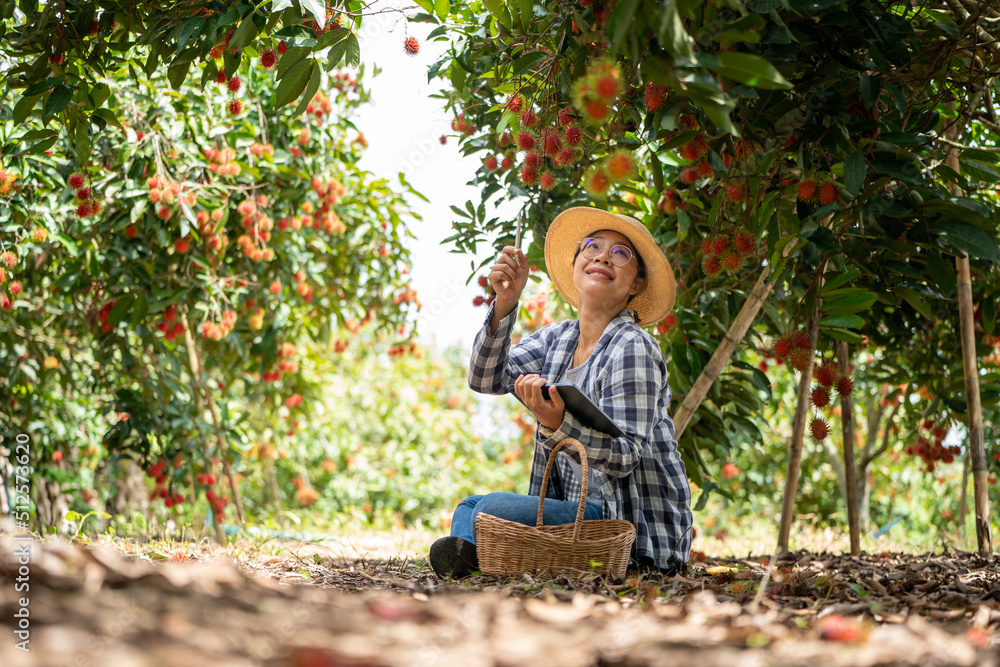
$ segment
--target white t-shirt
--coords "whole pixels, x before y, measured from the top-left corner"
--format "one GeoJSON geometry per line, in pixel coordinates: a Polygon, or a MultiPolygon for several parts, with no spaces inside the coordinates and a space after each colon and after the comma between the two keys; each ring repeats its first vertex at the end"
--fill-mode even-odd
{"type": "MultiPolygon", "coordinates": [[[[574,479],[579,480],[581,475],[581,465],[570,457],[570,449],[563,449],[557,455],[557,466],[561,480],[574,479]]],[[[590,465],[589,469],[587,501],[603,508],[604,506],[601,488],[604,481],[604,473],[590,465]]],[[[574,384],[586,395],[586,379],[590,367],[589,363],[592,356],[575,368],[568,368],[559,382],[568,382],[574,384]]],[[[566,498],[566,500],[577,500],[577,498],[566,498]]]]}

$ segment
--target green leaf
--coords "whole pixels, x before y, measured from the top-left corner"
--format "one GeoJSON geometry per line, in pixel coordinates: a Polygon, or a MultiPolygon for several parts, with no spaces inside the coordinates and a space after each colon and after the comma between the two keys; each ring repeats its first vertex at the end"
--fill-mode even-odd
{"type": "Polygon", "coordinates": [[[860,75],[859,84],[859,90],[865,107],[870,109],[875,104],[880,93],[881,85],[880,80],[865,73],[860,75]]]}
{"type": "Polygon", "coordinates": [[[898,287],[895,291],[919,313],[925,318],[930,321],[935,321],[931,309],[925,299],[917,292],[908,288],[898,287]]]}
{"type": "Polygon", "coordinates": [[[860,316],[852,314],[844,314],[840,315],[834,315],[826,317],[820,320],[819,325],[822,327],[836,327],[859,328],[864,325],[864,321],[860,316]]]}
{"type": "Polygon", "coordinates": [[[298,98],[303,92],[313,76],[312,72],[317,63],[311,59],[306,59],[294,65],[280,81],[276,93],[275,108],[279,108],[288,104],[298,98]]]}
{"type": "Polygon", "coordinates": [[[319,67],[313,67],[310,81],[293,114],[294,116],[298,116],[305,112],[308,105],[315,95],[319,88],[321,81],[321,73],[319,67]]]}
{"type": "Polygon", "coordinates": [[[124,319],[131,309],[136,296],[131,293],[126,293],[117,299],[108,316],[108,325],[113,328],[124,319]]]}
{"type": "Polygon", "coordinates": [[[321,0],[299,0],[299,6],[304,11],[312,14],[317,23],[322,26],[326,26],[326,3],[321,0]]]}
{"type": "Polygon", "coordinates": [[[869,291],[859,289],[853,294],[849,294],[829,301],[824,303],[822,309],[823,313],[830,314],[840,314],[860,311],[869,308],[877,299],[877,295],[869,291]]]}
{"type": "Polygon", "coordinates": [[[935,283],[935,287],[942,295],[947,296],[954,294],[957,283],[957,270],[953,262],[948,262],[937,251],[932,251],[928,253],[927,264],[928,271],[935,283]]]}
{"type": "Polygon", "coordinates": [[[846,157],[844,161],[844,176],[845,186],[849,193],[856,197],[860,193],[865,181],[867,166],[864,157],[857,152],[846,157]]]}
{"type": "Polygon", "coordinates": [[[522,56],[513,62],[513,74],[519,74],[536,62],[546,57],[546,53],[540,51],[536,51],[522,56]]]}
{"type": "MultiPolygon", "coordinates": [[[[229,46],[230,50],[238,50],[243,48],[249,44],[257,35],[257,29],[253,20],[254,12],[242,18],[239,26],[230,40],[229,46]]],[[[324,10],[324,18],[319,22],[325,25],[325,8],[324,10]]]]}
{"type": "Polygon", "coordinates": [[[526,33],[533,20],[533,0],[512,0],[513,4],[516,6],[519,24],[526,33]]]}
{"type": "Polygon", "coordinates": [[[507,127],[510,122],[515,116],[514,112],[508,111],[504,111],[502,115],[499,123],[496,130],[497,136],[502,136],[507,127]]]}
{"type": "Polygon", "coordinates": [[[358,38],[355,34],[351,33],[347,38],[346,53],[346,64],[351,67],[357,67],[360,63],[360,46],[358,38]]]}
{"type": "Polygon", "coordinates": [[[865,339],[859,334],[842,328],[834,327],[824,327],[823,330],[824,334],[837,340],[842,340],[850,344],[861,344],[865,339]]]}
{"type": "Polygon", "coordinates": [[[1000,173],[993,166],[977,160],[966,159],[961,162],[961,172],[979,182],[988,183],[995,183],[1000,182],[1000,173]]]}
{"type": "Polygon", "coordinates": [[[167,77],[170,84],[175,90],[179,90],[183,84],[187,76],[191,63],[190,61],[172,65],[167,69],[167,77]]]}
{"type": "Polygon", "coordinates": [[[12,116],[15,125],[19,125],[23,123],[31,113],[39,98],[38,95],[29,96],[25,95],[18,101],[13,110],[12,116]]]}
{"type": "Polygon", "coordinates": [[[484,0],[484,3],[487,9],[508,31],[511,30],[511,15],[505,3],[500,0],[484,0]]]}
{"type": "Polygon", "coordinates": [[[79,250],[76,243],[69,237],[60,233],[53,233],[50,237],[57,239],[65,248],[68,254],[73,257],[77,257],[79,254],[79,250]]]}
{"type": "Polygon", "coordinates": [[[116,115],[109,109],[105,108],[100,108],[94,112],[93,116],[102,119],[105,123],[113,125],[119,128],[123,128],[116,115]]]}
{"type": "Polygon", "coordinates": [[[821,294],[825,295],[839,286],[861,275],[861,271],[857,269],[849,269],[834,276],[832,271],[828,271],[825,275],[826,281],[822,290],[821,294]]]}
{"type": "Polygon", "coordinates": [[[615,54],[619,52],[619,47],[629,27],[633,24],[633,20],[638,4],[638,0],[621,0],[616,4],[608,22],[609,28],[612,33],[612,40],[611,53],[615,54]]]}
{"type": "Polygon", "coordinates": [[[445,20],[450,12],[450,4],[449,0],[434,0],[434,10],[440,20],[445,20]]]}
{"type": "Polygon", "coordinates": [[[66,85],[62,84],[54,87],[45,102],[43,114],[46,116],[54,115],[63,111],[68,105],[72,98],[73,93],[73,89],[66,85]]]}
{"type": "Polygon", "coordinates": [[[661,12],[661,21],[658,33],[659,43],[674,59],[682,64],[694,61],[694,41],[682,21],[678,12],[676,0],[664,0],[661,12]]]}
{"type": "Polygon", "coordinates": [[[1000,263],[1000,251],[994,238],[986,231],[973,225],[953,220],[947,220],[936,223],[930,230],[939,233],[955,248],[965,251],[969,256],[1000,263]]]}
{"type": "Polygon", "coordinates": [[[766,89],[790,89],[792,86],[774,66],[766,60],[755,55],[733,51],[717,54],[718,66],[708,66],[723,76],[757,88],[766,89]]]}
{"type": "Polygon", "coordinates": [[[148,312],[148,301],[145,294],[139,293],[137,297],[130,321],[131,326],[135,327],[144,320],[148,312]]]}

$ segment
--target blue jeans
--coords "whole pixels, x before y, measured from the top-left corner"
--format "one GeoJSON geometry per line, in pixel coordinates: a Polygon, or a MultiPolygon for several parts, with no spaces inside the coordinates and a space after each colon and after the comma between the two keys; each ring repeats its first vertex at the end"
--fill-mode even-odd
{"type": "MultiPolygon", "coordinates": [[[[450,534],[475,543],[475,528],[476,516],[481,512],[531,526],[536,525],[539,497],[503,492],[495,492],[485,495],[476,495],[468,497],[459,504],[454,511],[450,534]]],[[[578,501],[562,501],[546,498],[544,502],[543,517],[543,525],[556,525],[574,522],[579,505],[578,501]]],[[[587,501],[584,514],[584,520],[603,519],[603,507],[587,501]]]]}

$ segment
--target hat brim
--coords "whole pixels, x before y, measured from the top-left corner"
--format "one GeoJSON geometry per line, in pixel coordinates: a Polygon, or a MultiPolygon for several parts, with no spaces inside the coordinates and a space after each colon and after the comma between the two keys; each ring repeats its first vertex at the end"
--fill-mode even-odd
{"type": "Polygon", "coordinates": [[[573,261],[577,245],[584,235],[599,230],[612,230],[624,235],[632,243],[646,267],[646,287],[627,305],[637,313],[638,322],[645,326],[658,322],[670,312],[675,302],[676,290],[676,281],[671,265],[645,225],[633,218],[590,207],[572,207],[561,212],[552,222],[545,237],[544,254],[547,271],[553,283],[563,298],[575,308],[579,308],[579,295],[573,280],[573,261]]]}

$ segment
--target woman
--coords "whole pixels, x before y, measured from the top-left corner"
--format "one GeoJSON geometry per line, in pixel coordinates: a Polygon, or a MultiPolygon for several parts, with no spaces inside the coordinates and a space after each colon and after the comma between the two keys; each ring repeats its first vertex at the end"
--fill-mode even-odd
{"type": "MultiPolygon", "coordinates": [[[[536,441],[528,494],[495,493],[467,498],[455,509],[450,536],[437,540],[430,549],[430,562],[438,576],[464,577],[478,568],[475,547],[475,516],[481,512],[534,526],[543,473],[554,444],[569,436],[585,444],[591,472],[584,519],[626,519],[635,525],[637,534],[629,563],[670,574],[681,570],[689,557],[691,537],[690,489],[668,412],[671,400],[666,367],[658,343],[642,328],[663,319],[674,305],[675,282],[670,264],[644,225],[632,218],[588,207],[574,207],[563,212],[552,222],[545,240],[545,265],[558,292],[578,310],[578,320],[550,324],[511,348],[510,337],[529,270],[522,251],[506,246],[488,276],[496,296],[483,329],[477,334],[470,363],[469,385],[480,393],[503,394],[512,391],[537,419],[536,441]],[[614,421],[625,434],[616,438],[583,425],[568,411],[554,386],[549,401],[543,397],[542,387],[562,380],[574,383],[614,421]]],[[[547,526],[573,522],[581,488],[579,455],[568,450],[558,453],[544,504],[543,521],[547,526]]]]}

